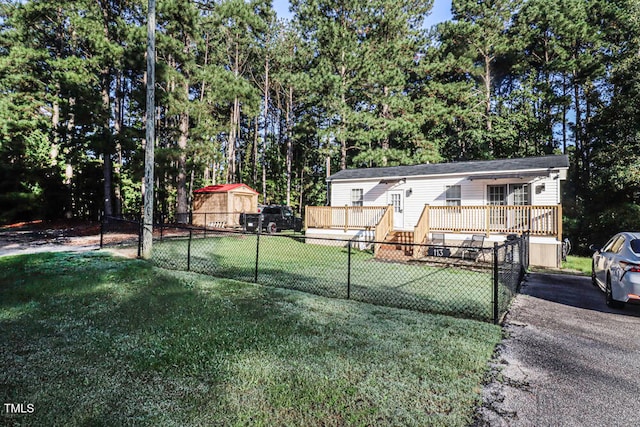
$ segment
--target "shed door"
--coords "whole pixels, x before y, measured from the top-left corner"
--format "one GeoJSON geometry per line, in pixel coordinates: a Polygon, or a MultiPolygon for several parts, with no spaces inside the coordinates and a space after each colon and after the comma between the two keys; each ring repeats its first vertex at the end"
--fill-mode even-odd
{"type": "Polygon", "coordinates": [[[394,212],[394,229],[403,229],[404,225],[404,191],[393,191],[389,193],[390,195],[390,199],[389,203],[393,206],[394,212]]]}

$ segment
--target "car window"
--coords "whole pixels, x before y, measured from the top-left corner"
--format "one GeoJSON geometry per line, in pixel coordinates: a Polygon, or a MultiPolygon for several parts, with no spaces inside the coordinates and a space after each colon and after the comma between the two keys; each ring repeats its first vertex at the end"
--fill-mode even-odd
{"type": "Polygon", "coordinates": [[[620,236],[614,243],[611,249],[611,252],[615,253],[619,253],[624,244],[625,240],[626,239],[622,236],[620,236]]]}
{"type": "Polygon", "coordinates": [[[607,242],[601,251],[602,252],[611,252],[611,250],[615,242],[616,242],[618,238],[619,237],[615,236],[607,242]]]}
{"type": "Polygon", "coordinates": [[[630,246],[633,252],[637,254],[640,254],[640,239],[635,239],[630,241],[630,246]]]}
{"type": "Polygon", "coordinates": [[[279,209],[278,208],[270,207],[266,207],[268,208],[264,208],[263,211],[264,214],[277,214],[279,213],[279,209]]]}

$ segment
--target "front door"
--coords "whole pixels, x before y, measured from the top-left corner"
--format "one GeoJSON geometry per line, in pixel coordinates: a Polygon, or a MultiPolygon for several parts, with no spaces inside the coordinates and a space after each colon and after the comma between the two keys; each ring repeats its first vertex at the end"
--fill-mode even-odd
{"type": "MultiPolygon", "coordinates": [[[[491,206],[505,206],[507,201],[506,192],[507,189],[505,185],[489,185],[487,188],[487,194],[488,204],[491,206]]],[[[492,229],[500,229],[505,228],[506,224],[505,210],[498,208],[496,209],[492,209],[490,213],[490,225],[492,229]]]]}
{"type": "Polygon", "coordinates": [[[393,205],[394,213],[394,229],[403,229],[404,225],[404,204],[403,191],[393,191],[389,193],[390,195],[390,199],[389,204],[393,205]]]}
{"type": "MultiPolygon", "coordinates": [[[[530,205],[528,186],[527,184],[509,184],[509,198],[512,205],[517,206],[526,206],[530,205]]],[[[529,213],[530,211],[524,208],[514,208],[510,213],[508,225],[517,229],[530,229],[529,213]]]]}

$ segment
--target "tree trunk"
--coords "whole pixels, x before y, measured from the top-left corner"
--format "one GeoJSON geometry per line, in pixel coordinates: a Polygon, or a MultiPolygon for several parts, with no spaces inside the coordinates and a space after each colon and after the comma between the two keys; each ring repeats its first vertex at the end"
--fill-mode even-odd
{"type": "MultiPolygon", "coordinates": [[[[73,166],[70,160],[66,155],[65,176],[64,183],[67,187],[67,205],[65,213],[65,218],[72,218],[74,214],[75,210],[75,197],[73,193],[72,178],[73,180],[73,166]]],[[[70,111],[69,117],[67,123],[67,129],[68,135],[72,133],[75,127],[75,115],[70,111]]],[[[69,103],[70,109],[72,112],[75,105],[75,98],[69,98],[69,103]]]]}
{"type": "Polygon", "coordinates": [[[304,191],[304,166],[303,164],[300,168],[300,172],[299,183],[300,181],[299,188],[300,188],[299,199],[298,214],[302,214],[303,201],[304,201],[303,197],[304,191]]]}
{"type": "MultiPolygon", "coordinates": [[[[123,163],[122,148],[121,144],[118,139],[115,145],[114,184],[114,211],[116,216],[120,216],[122,213],[123,200],[121,190],[121,176],[120,176],[123,163]]],[[[115,117],[114,124],[114,134],[117,136],[121,135],[123,126],[123,100],[124,94],[121,82],[122,77],[119,75],[116,81],[116,97],[114,105],[114,113],[115,117]]]]}
{"type": "Polygon", "coordinates": [[[286,135],[287,143],[286,168],[286,204],[290,206],[291,192],[291,180],[293,157],[293,123],[292,117],[293,95],[293,87],[289,86],[287,103],[286,104],[286,123],[287,131],[286,135]]]}
{"type": "Polygon", "coordinates": [[[491,72],[491,64],[492,58],[489,56],[485,56],[485,72],[484,76],[485,92],[485,109],[486,129],[488,133],[489,142],[489,146],[491,153],[495,155],[495,149],[491,135],[492,129],[491,106],[491,81],[492,77],[491,72]]]}
{"type": "Polygon", "coordinates": [[[265,65],[264,69],[265,73],[264,96],[264,135],[263,139],[262,166],[262,185],[263,203],[266,203],[266,194],[267,190],[266,179],[266,160],[267,148],[268,126],[269,96],[269,90],[270,86],[269,79],[269,57],[267,54],[265,61],[265,65]]]}
{"type": "MultiPolygon", "coordinates": [[[[184,108],[179,118],[179,131],[178,146],[179,150],[178,163],[177,190],[177,219],[178,223],[184,224],[188,223],[188,206],[187,183],[187,173],[186,169],[187,157],[187,144],[189,133],[189,114],[187,108],[184,108]]],[[[188,100],[189,84],[186,77],[183,86],[185,100],[188,100]]]]}
{"type": "MultiPolygon", "coordinates": [[[[563,154],[567,154],[567,121],[568,107],[566,103],[567,102],[563,102],[562,109],[562,134],[563,154]]],[[[563,98],[567,98],[567,89],[566,74],[563,78],[563,98]]]]}
{"type": "Polygon", "coordinates": [[[59,130],[60,120],[60,108],[58,100],[58,97],[60,93],[60,89],[59,84],[56,84],[57,93],[56,94],[54,103],[53,101],[52,122],[52,126],[53,134],[51,147],[50,152],[50,156],[51,166],[56,166],[59,152],[60,142],[59,130]]]}
{"type": "Polygon", "coordinates": [[[259,128],[259,119],[257,116],[254,122],[254,127],[253,150],[252,179],[252,184],[255,188],[257,186],[258,178],[258,150],[259,128]]]}
{"type": "MultiPolygon", "coordinates": [[[[390,109],[389,104],[383,102],[382,109],[382,124],[384,132],[383,138],[381,142],[381,147],[384,152],[388,151],[390,147],[390,143],[389,136],[387,130],[387,121],[390,117],[390,109]]],[[[388,162],[387,156],[385,152],[382,159],[382,166],[387,166],[388,162]]],[[[389,89],[386,85],[383,90],[384,96],[386,100],[389,94],[389,89]]]]}
{"type": "MultiPolygon", "coordinates": [[[[183,66],[182,72],[183,76],[182,90],[182,94],[184,101],[184,105],[179,116],[179,131],[178,146],[179,150],[178,163],[177,190],[177,200],[178,223],[185,224],[189,222],[189,213],[187,185],[187,146],[189,135],[189,106],[190,74],[188,67],[183,66]]],[[[183,42],[183,53],[186,58],[190,57],[191,44],[189,36],[185,35],[183,42]]]]}
{"type": "MultiPolygon", "coordinates": [[[[227,171],[227,183],[234,183],[236,179],[236,141],[238,133],[240,118],[240,102],[238,96],[235,96],[231,110],[230,130],[227,151],[227,160],[228,164],[227,171]]],[[[233,67],[234,76],[237,80],[240,76],[240,48],[237,42],[235,44],[235,49],[233,67]]]]}
{"type": "Polygon", "coordinates": [[[239,124],[239,119],[240,109],[238,97],[236,95],[231,109],[230,124],[230,128],[227,151],[227,160],[228,164],[227,173],[227,183],[231,183],[235,182],[236,170],[236,154],[235,150],[237,131],[239,124]]]}
{"type": "Polygon", "coordinates": [[[582,162],[583,156],[582,152],[583,148],[582,139],[582,114],[580,102],[580,88],[577,79],[577,74],[574,70],[573,81],[574,79],[573,86],[575,121],[575,145],[576,149],[575,156],[576,163],[575,174],[575,181],[578,195],[582,194],[583,183],[581,181],[581,170],[583,166],[582,162]]]}
{"type": "MultiPolygon", "coordinates": [[[[347,143],[346,139],[347,125],[346,116],[347,104],[345,92],[346,90],[346,67],[343,65],[340,72],[342,81],[341,92],[341,119],[339,141],[340,141],[341,149],[340,166],[341,170],[345,170],[347,167],[347,143]]],[[[343,62],[345,56],[344,51],[342,54],[343,62]]]]}
{"type": "Polygon", "coordinates": [[[104,113],[102,129],[103,147],[103,153],[104,207],[104,214],[111,217],[113,214],[112,191],[113,191],[112,184],[113,171],[111,154],[111,145],[112,141],[110,129],[110,122],[111,116],[110,111],[110,89],[111,73],[109,69],[104,69],[102,73],[101,81],[102,85],[101,89],[102,105],[104,113]]]}

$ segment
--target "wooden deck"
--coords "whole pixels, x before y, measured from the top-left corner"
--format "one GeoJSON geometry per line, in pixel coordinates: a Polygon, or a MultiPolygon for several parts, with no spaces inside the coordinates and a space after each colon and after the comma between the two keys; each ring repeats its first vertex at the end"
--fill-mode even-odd
{"type": "MultiPolygon", "coordinates": [[[[415,242],[424,243],[431,232],[460,233],[474,234],[481,233],[488,237],[493,234],[521,234],[526,232],[534,236],[544,236],[555,237],[558,241],[562,240],[562,205],[540,206],[437,206],[425,205],[418,221],[414,228],[415,242]]],[[[308,206],[305,210],[305,228],[352,230],[353,229],[374,230],[384,224],[387,229],[377,235],[386,235],[393,230],[388,223],[392,223],[393,213],[389,206],[355,207],[308,206]]]]}
{"type": "MultiPolygon", "coordinates": [[[[443,233],[447,235],[482,235],[486,237],[493,235],[503,235],[528,233],[532,236],[552,237],[558,242],[562,240],[562,206],[435,206],[425,205],[418,222],[412,231],[401,231],[393,230],[393,210],[391,206],[369,207],[316,207],[306,206],[305,229],[323,229],[356,230],[374,230],[374,253],[376,258],[399,261],[420,260],[439,262],[433,257],[428,257],[425,246],[418,247],[409,245],[414,243],[424,245],[429,243],[434,233],[443,233]]],[[[454,256],[451,261],[457,264],[466,261],[454,256]]]]}

